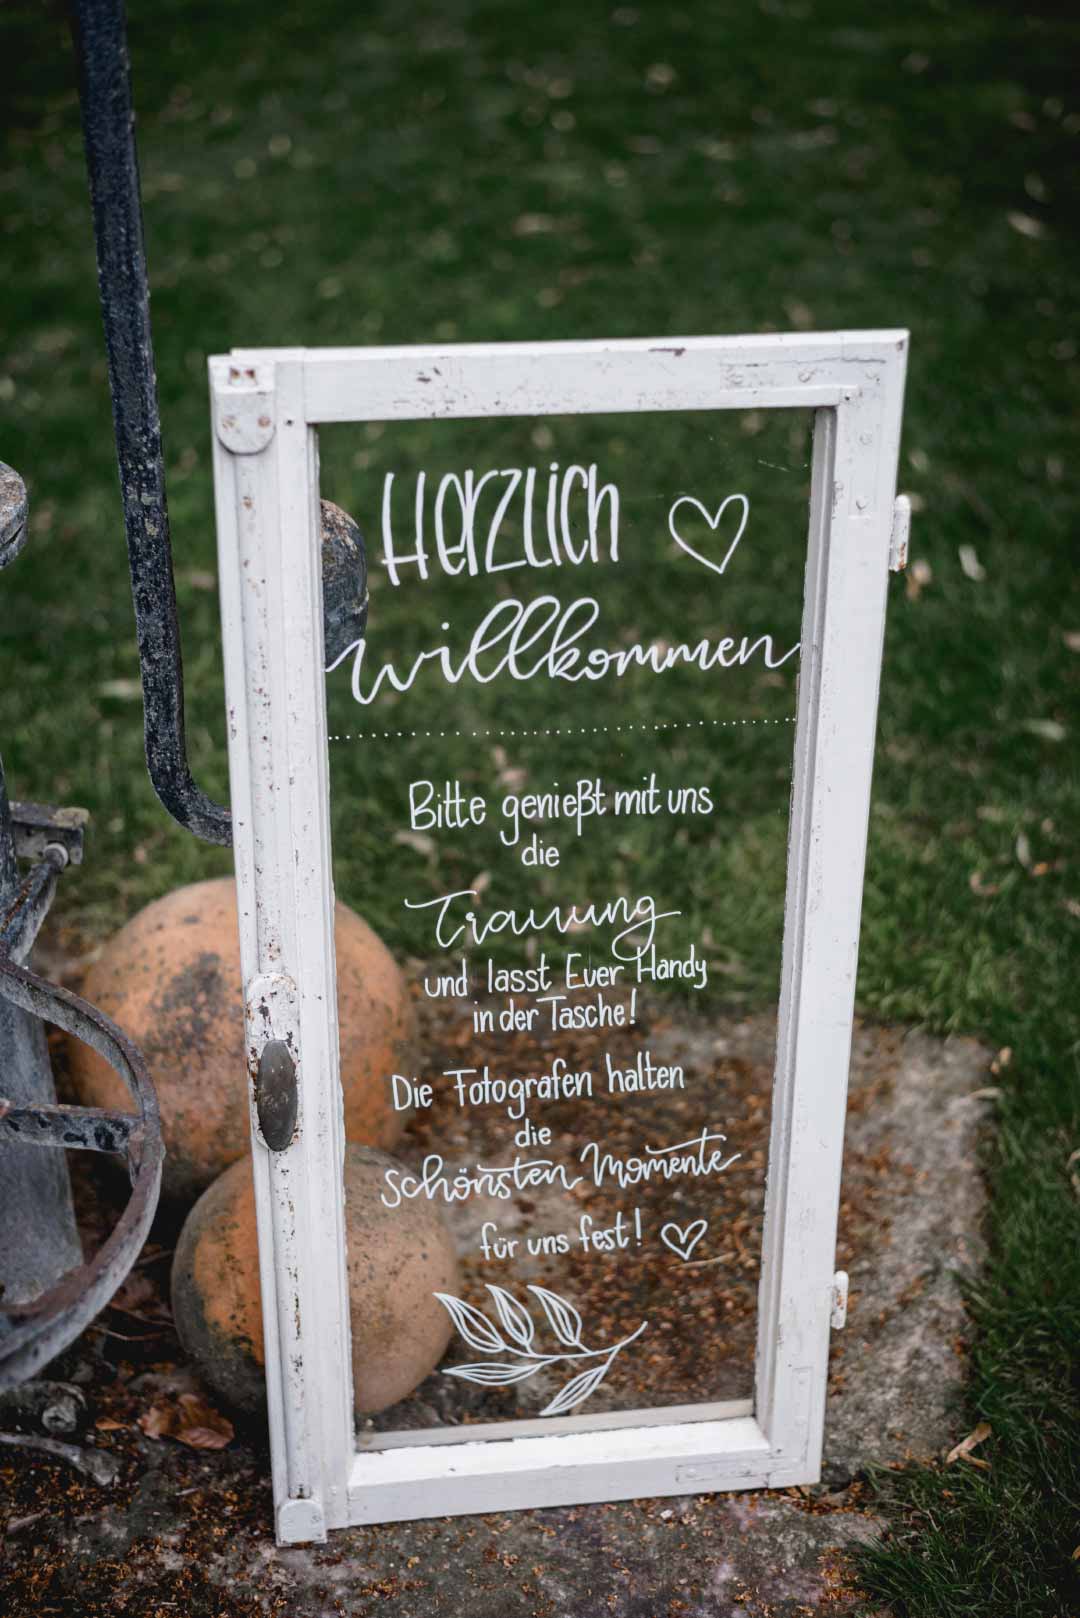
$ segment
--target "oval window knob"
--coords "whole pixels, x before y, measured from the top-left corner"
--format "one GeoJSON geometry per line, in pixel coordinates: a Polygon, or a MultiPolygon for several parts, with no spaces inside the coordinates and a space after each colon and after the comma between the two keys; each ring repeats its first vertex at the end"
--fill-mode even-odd
{"type": "Polygon", "coordinates": [[[256,1108],[260,1131],[268,1147],[275,1152],[284,1151],[291,1143],[295,1133],[298,1113],[298,1096],[295,1060],[287,1043],[280,1040],[271,1040],[264,1047],[259,1059],[255,1092],[256,1108]]]}

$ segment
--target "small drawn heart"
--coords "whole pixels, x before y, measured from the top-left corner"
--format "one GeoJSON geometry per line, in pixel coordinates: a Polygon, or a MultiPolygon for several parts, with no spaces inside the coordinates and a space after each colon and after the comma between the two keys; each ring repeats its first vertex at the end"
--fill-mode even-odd
{"type": "Polygon", "coordinates": [[[703,1218],[692,1222],[684,1228],[679,1227],[675,1222],[669,1222],[662,1226],[660,1233],[661,1240],[678,1256],[685,1262],[689,1260],[695,1248],[704,1236],[708,1228],[707,1221],[703,1218]]]}
{"type": "Polygon", "coordinates": [[[748,520],[749,502],[747,495],[736,493],[726,497],[721,503],[715,514],[711,517],[705,506],[693,496],[680,496],[672,505],[669,512],[669,530],[676,543],[691,557],[722,576],[740,542],[748,520]],[[694,506],[714,532],[718,529],[727,509],[733,503],[738,503],[741,509],[741,516],[737,530],[721,562],[716,563],[690,545],[679,533],[675,525],[675,513],[681,505],[694,506]]]}

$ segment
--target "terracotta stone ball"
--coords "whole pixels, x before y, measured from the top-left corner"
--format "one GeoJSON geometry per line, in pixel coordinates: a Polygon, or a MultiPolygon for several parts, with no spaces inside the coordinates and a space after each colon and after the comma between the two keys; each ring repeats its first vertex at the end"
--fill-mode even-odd
{"type": "MultiPolygon", "coordinates": [[[[189,884],[151,903],[119,930],[90,969],[81,992],[120,1026],[144,1054],[159,1098],[166,1149],[162,1196],[190,1202],[250,1147],[236,892],[232,878],[189,884]]],[[[399,1140],[407,1114],[394,1111],[390,1097],[390,1074],[412,1072],[416,1023],[407,987],[393,958],[377,936],[355,912],[339,902],[336,909],[336,947],[341,1060],[346,1138],[387,1149],[399,1140]]],[[[82,1104],[131,1110],[126,1088],[100,1055],[73,1038],[68,1043],[71,1079],[82,1104]]]]}
{"type": "MultiPolygon", "coordinates": [[[[375,1413],[405,1397],[435,1368],[453,1334],[449,1314],[433,1295],[437,1290],[461,1295],[454,1241],[437,1205],[416,1198],[390,1210],[381,1202],[385,1169],[399,1166],[391,1156],[370,1148],[348,1144],[345,1163],[346,1222],[355,1409],[358,1415],[375,1413]]],[[[180,1340],[207,1383],[230,1405],[254,1413],[264,1406],[264,1354],[252,1165],[247,1157],[230,1168],[205,1192],[188,1216],[177,1247],[172,1272],[172,1308],[180,1340]]]]}

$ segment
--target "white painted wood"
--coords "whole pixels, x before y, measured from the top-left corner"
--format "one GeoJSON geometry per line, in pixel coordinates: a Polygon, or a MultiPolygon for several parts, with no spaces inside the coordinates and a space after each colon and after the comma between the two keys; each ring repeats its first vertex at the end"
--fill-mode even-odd
{"type": "Polygon", "coordinates": [[[720,1420],[753,1415],[753,1399],[735,1399],[692,1405],[677,1405],[546,1418],[508,1420],[470,1424],[467,1429],[450,1426],[438,1429],[418,1429],[382,1432],[371,1431],[357,1436],[358,1453],[397,1447],[509,1439],[518,1437],[550,1435],[565,1432],[606,1431],[621,1428],[720,1420]]]}
{"type": "MultiPolygon", "coordinates": [[[[874,735],[907,341],[901,331],[429,348],[243,351],[210,361],[230,753],[244,985],[274,974],[296,984],[294,1027],[282,993],[269,1022],[298,1041],[301,1108],[297,1135],[285,1154],[269,1153],[253,1127],[277,1529],[281,1542],[317,1538],[336,1525],[475,1510],[811,1482],[819,1473],[843,1127],[874,735]],[[744,1404],[611,1417],[579,1416],[456,1432],[353,1440],[341,1169],[344,1138],[338,1073],[314,426],[320,422],[754,407],[815,409],[815,436],[776,1067],[752,1416],[744,1404]]],[[[249,1001],[249,1056],[257,1057],[268,1021],[249,1001]]]]}
{"type": "Polygon", "coordinates": [[[798,1384],[804,1375],[811,1403],[809,1461],[815,1478],[820,1465],[836,1230],[864,866],[906,346],[902,344],[876,383],[868,376],[837,411],[820,411],[816,420],[809,545],[807,566],[772,1129],[759,1304],[756,1410],[773,1437],[798,1432],[806,1396],[798,1384]]]}
{"type": "MultiPolygon", "coordinates": [[[[302,1523],[305,1538],[322,1537],[329,1521],[340,1521],[352,1444],[342,1185],[343,1129],[337,1050],[319,534],[315,439],[301,409],[302,367],[279,355],[249,370],[227,360],[210,362],[215,420],[215,469],[229,729],[230,775],[244,983],[284,974],[296,987],[297,1022],[291,1026],[280,1009],[270,1037],[289,1039],[297,1056],[300,1104],[297,1133],[288,1151],[274,1154],[263,1145],[253,1116],[253,1147],[275,1496],[279,1535],[285,1539],[302,1523]],[[237,423],[254,414],[259,434],[239,433],[237,423]]],[[[267,1036],[258,1001],[247,994],[249,1061],[253,1064],[267,1036]]]]}
{"type": "MultiPolygon", "coordinates": [[[[626,411],[808,407],[840,404],[844,387],[861,380],[863,363],[874,368],[905,339],[903,333],[785,334],[743,338],[658,338],[600,342],[308,350],[305,365],[305,409],[311,422],[355,421],[361,400],[364,420],[379,420],[571,414],[626,411]]],[[[262,351],[240,351],[238,358],[257,361],[262,351]]]]}
{"type": "Polygon", "coordinates": [[[357,1456],[349,1489],[352,1522],[372,1522],[640,1497],[708,1492],[718,1488],[783,1487],[796,1480],[790,1462],[774,1459],[768,1439],[754,1418],[743,1416],[712,1423],[672,1424],[520,1438],[501,1443],[465,1441],[456,1445],[396,1448],[357,1456]]]}

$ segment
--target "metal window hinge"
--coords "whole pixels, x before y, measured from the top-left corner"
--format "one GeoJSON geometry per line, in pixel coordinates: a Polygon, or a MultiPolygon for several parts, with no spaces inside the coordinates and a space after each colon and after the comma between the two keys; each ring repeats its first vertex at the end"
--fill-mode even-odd
{"type": "Polygon", "coordinates": [[[846,1271],[838,1270],[834,1275],[832,1282],[830,1324],[833,1330],[841,1329],[846,1325],[849,1285],[849,1278],[846,1271]]]}
{"type": "Polygon", "coordinates": [[[911,504],[908,496],[902,494],[897,496],[894,502],[889,551],[889,571],[899,572],[903,570],[907,565],[911,515],[911,504]]]}

